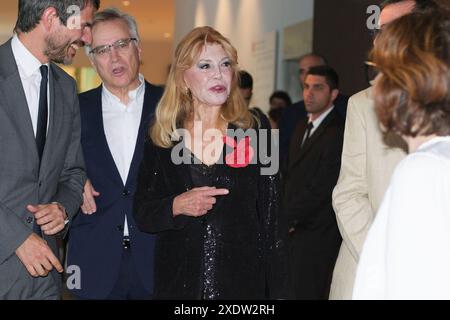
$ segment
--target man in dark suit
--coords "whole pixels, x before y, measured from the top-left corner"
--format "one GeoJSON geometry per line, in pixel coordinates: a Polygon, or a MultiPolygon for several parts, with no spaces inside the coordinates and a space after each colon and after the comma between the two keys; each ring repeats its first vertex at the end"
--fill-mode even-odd
{"type": "Polygon", "coordinates": [[[0,299],[59,299],[61,292],[61,278],[58,272],[64,271],[58,259],[56,235],[64,235],[82,200],[82,192],[85,181],[85,174],[80,142],[80,120],[75,81],[52,62],[70,63],[79,47],[91,40],[89,27],[94,11],[99,7],[99,1],[69,0],[47,1],[35,0],[20,0],[14,37],[0,47],[0,204],[0,299]],[[74,16],[68,8],[75,4],[80,10],[74,16]],[[76,26],[69,21],[77,21],[76,26]]]}
{"type": "Polygon", "coordinates": [[[149,122],[162,93],[162,89],[149,84],[139,72],[141,51],[138,32],[134,18],[115,9],[107,9],[96,14],[92,29],[92,43],[88,57],[103,81],[103,86],[80,95],[80,102],[82,133],[81,140],[89,180],[85,187],[84,200],[81,213],[75,218],[69,238],[68,266],[78,266],[81,271],[81,285],[69,288],[76,297],[83,299],[150,299],[153,293],[153,264],[154,236],[138,231],[133,217],[132,204],[135,191],[138,168],[143,156],[144,141],[148,131],[149,122]]]}
{"type": "MultiPolygon", "coordinates": [[[[290,141],[295,128],[299,120],[307,115],[304,99],[285,108],[279,123],[280,137],[280,160],[283,165],[287,160],[289,149],[290,141]]],[[[327,65],[327,62],[325,58],[315,53],[309,53],[299,58],[299,80],[302,91],[304,88],[306,75],[311,67],[327,65]]],[[[348,97],[339,93],[334,102],[336,110],[341,117],[345,120],[348,100],[348,97]]]]}
{"type": "Polygon", "coordinates": [[[296,299],[328,299],[332,274],[341,241],[340,235],[331,203],[331,195],[339,174],[344,126],[344,121],[338,114],[333,102],[338,94],[338,76],[334,70],[326,66],[312,67],[306,76],[304,91],[304,99],[308,116],[300,120],[297,125],[291,140],[287,171],[285,178],[283,205],[284,211],[288,220],[291,249],[290,256],[291,269],[296,299]]]}

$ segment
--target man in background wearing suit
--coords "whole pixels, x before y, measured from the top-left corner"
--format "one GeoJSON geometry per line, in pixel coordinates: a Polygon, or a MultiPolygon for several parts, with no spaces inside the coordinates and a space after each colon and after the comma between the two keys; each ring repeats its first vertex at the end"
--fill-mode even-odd
{"type": "Polygon", "coordinates": [[[141,52],[138,30],[134,18],[115,9],[107,9],[96,14],[92,29],[92,46],[88,49],[91,62],[103,81],[103,85],[80,95],[80,101],[82,136],[81,141],[89,180],[85,186],[82,212],[75,218],[69,238],[68,251],[68,266],[75,265],[81,269],[81,288],[73,288],[72,293],[77,297],[83,299],[151,299],[153,292],[153,258],[154,236],[138,231],[133,216],[132,207],[139,165],[143,156],[144,141],[148,131],[149,122],[162,93],[162,89],[149,84],[139,72],[141,52]]]}
{"type": "Polygon", "coordinates": [[[52,62],[70,64],[78,48],[90,41],[90,25],[94,11],[99,7],[99,1],[73,0],[19,0],[18,18],[14,37],[0,47],[0,177],[0,299],[59,299],[61,291],[61,278],[59,274],[63,269],[57,257],[57,245],[55,235],[66,232],[68,224],[80,205],[85,176],[80,140],[80,125],[78,102],[74,80],[52,62]],[[74,5],[81,10],[73,12],[68,8],[74,5]]]}
{"type": "MultiPolygon", "coordinates": [[[[349,101],[342,157],[342,166],[337,184],[333,192],[333,206],[335,210],[339,227],[343,240],[334,271],[330,299],[345,300],[351,299],[358,260],[368,231],[374,219],[391,177],[393,171],[398,163],[405,157],[407,147],[404,141],[398,136],[392,133],[384,134],[381,128],[375,112],[371,87],[352,96],[349,101]]],[[[421,12],[435,9],[435,2],[431,0],[388,0],[383,3],[379,23],[382,32],[383,26],[400,17],[413,11],[421,12]]]]}
{"type": "Polygon", "coordinates": [[[290,253],[291,275],[296,299],[327,299],[331,282],[331,278],[341,241],[340,236],[331,202],[331,194],[337,180],[339,172],[344,128],[344,121],[335,108],[334,102],[338,94],[338,76],[332,68],[325,66],[317,66],[310,69],[305,79],[304,94],[304,100],[308,116],[300,120],[297,125],[291,140],[287,171],[285,178],[283,206],[288,221],[291,249],[290,253]]]}
{"type": "MultiPolygon", "coordinates": [[[[289,149],[291,138],[298,121],[302,118],[306,116],[307,113],[304,100],[301,100],[285,108],[279,123],[280,137],[280,159],[282,164],[285,164],[288,156],[289,149]]],[[[304,90],[305,80],[306,76],[310,68],[317,66],[323,66],[328,64],[325,58],[315,53],[309,53],[300,57],[298,61],[299,67],[299,80],[301,89],[304,90]]],[[[339,93],[334,102],[335,107],[341,117],[345,120],[348,97],[339,93]]]]}

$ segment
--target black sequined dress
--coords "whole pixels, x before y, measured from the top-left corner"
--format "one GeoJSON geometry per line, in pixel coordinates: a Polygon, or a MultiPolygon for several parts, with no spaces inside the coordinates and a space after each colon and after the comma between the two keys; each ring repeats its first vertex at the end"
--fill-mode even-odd
{"type": "MultiPolygon", "coordinates": [[[[156,299],[250,299],[285,298],[287,277],[284,261],[283,240],[279,237],[278,228],[279,183],[278,173],[271,175],[261,175],[261,165],[259,159],[256,164],[250,164],[245,167],[235,168],[226,164],[217,163],[211,167],[201,164],[175,163],[171,157],[175,147],[170,149],[158,148],[149,141],[146,145],[140,170],[134,206],[135,219],[140,230],[157,234],[155,253],[155,290],[154,295],[156,299]],[[216,197],[217,201],[212,210],[202,217],[194,217],[183,215],[173,218],[172,209],[174,197],[199,186],[212,186],[229,189],[229,195],[216,197]]],[[[192,160],[190,151],[185,159],[192,160]]],[[[230,151],[224,146],[224,153],[230,151]]]]}
{"type": "MultiPolygon", "coordinates": [[[[202,285],[203,283],[202,296],[203,299],[216,299],[221,295],[217,290],[217,278],[215,265],[218,258],[217,251],[217,238],[221,236],[217,229],[206,216],[201,218],[203,227],[204,227],[203,234],[204,241],[203,244],[203,259],[202,263],[203,267],[203,274],[202,285]]],[[[190,165],[191,176],[194,188],[206,186],[214,186],[214,174],[216,165],[208,166],[202,163],[190,165]]],[[[193,155],[192,156],[193,161],[198,162],[200,161],[193,155]]]]}

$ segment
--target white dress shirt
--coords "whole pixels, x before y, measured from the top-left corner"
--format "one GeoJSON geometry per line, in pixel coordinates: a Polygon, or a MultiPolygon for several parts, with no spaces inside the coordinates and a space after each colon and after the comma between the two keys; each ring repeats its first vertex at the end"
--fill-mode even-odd
{"type": "MultiPolygon", "coordinates": [[[[310,132],[308,138],[310,138],[318,128],[323,121],[331,112],[334,108],[334,104],[332,107],[323,113],[317,118],[313,121],[312,120],[313,127],[310,132]]],[[[307,133],[309,133],[306,131],[303,137],[302,142],[302,147],[307,137],[307,133]]],[[[308,114],[308,118],[311,119],[311,114],[308,114]]],[[[308,123],[311,122],[309,119],[308,123]]]]}
{"type": "MultiPolygon", "coordinates": [[[[124,105],[119,98],[112,94],[103,84],[102,97],[102,109],[104,129],[109,149],[113,157],[115,164],[125,186],[136,145],[143,107],[145,90],[145,84],[144,77],[140,74],[139,76],[140,84],[138,88],[129,92],[129,101],[128,105],[124,105]]],[[[128,223],[124,212],[125,217],[124,230],[124,236],[129,236],[128,223]]]]}
{"type": "MultiPolygon", "coordinates": [[[[323,113],[317,118],[313,121],[312,120],[313,127],[311,130],[310,134],[310,138],[326,117],[331,113],[334,108],[334,105],[328,109],[328,110],[323,113]]],[[[308,118],[311,119],[311,114],[308,114],[308,118]]]]}
{"type": "MultiPolygon", "coordinates": [[[[29,110],[34,133],[36,137],[39,106],[41,76],[40,68],[42,64],[21,42],[16,34],[11,41],[12,50],[18,69],[29,110]]],[[[49,83],[47,85],[47,90],[48,104],[50,104],[49,83]]],[[[48,118],[50,114],[50,110],[48,111],[48,118]]],[[[49,124],[47,120],[47,129],[49,124]]],[[[49,73],[49,79],[50,77],[50,71],[49,73]]]]}
{"type": "Polygon", "coordinates": [[[395,170],[379,210],[366,238],[358,267],[352,299],[450,299],[450,136],[435,138],[423,144],[413,153],[400,162],[395,170]]]}

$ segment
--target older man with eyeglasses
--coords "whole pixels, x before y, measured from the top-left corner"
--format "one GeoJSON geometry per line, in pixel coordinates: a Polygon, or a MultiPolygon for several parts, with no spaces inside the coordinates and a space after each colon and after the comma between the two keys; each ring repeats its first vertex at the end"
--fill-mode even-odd
{"type": "Polygon", "coordinates": [[[78,215],[74,221],[69,240],[68,258],[67,267],[76,266],[81,270],[80,283],[69,288],[74,295],[81,299],[112,299],[117,300],[140,299],[151,299],[153,292],[153,258],[154,236],[138,231],[133,216],[132,205],[136,184],[138,168],[142,158],[144,142],[150,119],[161,96],[163,90],[148,83],[139,72],[141,52],[138,30],[134,18],[115,9],[107,9],[96,14],[92,28],[92,44],[87,50],[91,63],[103,81],[102,86],[80,95],[80,106],[82,130],[81,142],[86,164],[87,174],[89,179],[84,188],[84,202],[78,215]]]}

